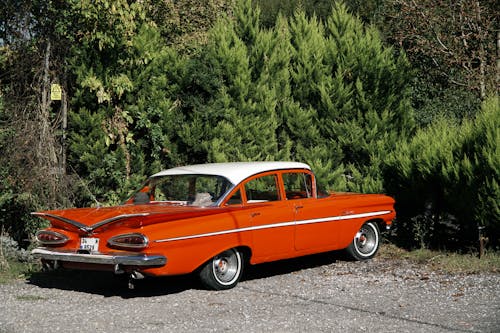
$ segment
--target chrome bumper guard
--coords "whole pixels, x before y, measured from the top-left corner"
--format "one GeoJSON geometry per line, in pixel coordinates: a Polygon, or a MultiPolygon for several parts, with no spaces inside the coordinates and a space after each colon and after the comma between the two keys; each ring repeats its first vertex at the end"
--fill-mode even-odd
{"type": "Polygon", "coordinates": [[[36,248],[30,253],[36,258],[66,262],[88,263],[93,264],[121,265],[130,266],[162,266],[166,264],[167,260],[165,256],[157,254],[142,254],[125,252],[127,253],[101,254],[97,253],[85,254],[76,253],[72,251],[56,250],[48,250],[44,248],[36,248]]]}

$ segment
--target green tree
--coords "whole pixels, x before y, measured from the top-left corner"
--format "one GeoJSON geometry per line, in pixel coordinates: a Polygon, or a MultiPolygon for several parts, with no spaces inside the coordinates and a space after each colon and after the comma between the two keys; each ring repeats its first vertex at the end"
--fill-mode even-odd
{"type": "Polygon", "coordinates": [[[269,28],[273,27],[277,17],[281,15],[288,18],[293,16],[296,11],[300,11],[310,18],[314,17],[320,21],[326,21],[326,19],[331,13],[332,7],[336,0],[311,0],[307,1],[301,0],[253,0],[254,6],[261,8],[263,14],[260,21],[263,26],[269,28]]]}
{"type": "Polygon", "coordinates": [[[71,184],[65,176],[64,169],[63,116],[67,100],[57,102],[50,99],[50,83],[60,83],[65,91],[65,57],[68,49],[66,41],[60,34],[68,7],[65,2],[27,1],[17,1],[5,0],[0,7],[0,93],[4,98],[0,129],[2,139],[0,160],[2,177],[0,208],[2,212],[2,227],[22,245],[37,230],[38,222],[29,216],[29,212],[37,209],[67,206],[72,199],[71,184]]]}
{"type": "Polygon", "coordinates": [[[130,4],[126,1],[75,1],[71,4],[77,39],[72,49],[71,69],[75,76],[75,86],[70,125],[72,129],[69,162],[73,169],[85,179],[94,195],[108,203],[116,203],[146,175],[166,166],[178,163],[177,148],[175,141],[176,129],[180,125],[175,102],[171,101],[168,94],[170,85],[168,74],[174,72],[177,57],[174,52],[166,48],[154,23],[147,18],[148,11],[145,3],[137,2],[130,4]]]}
{"type": "MultiPolygon", "coordinates": [[[[245,26],[244,22],[237,28],[232,20],[227,18],[216,23],[209,36],[209,42],[199,57],[194,60],[192,69],[196,71],[188,83],[192,89],[190,93],[196,92],[199,97],[186,105],[184,111],[188,121],[184,128],[183,139],[188,149],[205,161],[226,161],[275,158],[277,149],[275,134],[277,125],[274,100],[263,85],[255,85],[252,79],[251,54],[251,45],[246,46],[241,37],[250,43],[260,38],[255,36],[259,35],[258,27],[250,22],[245,26]]],[[[254,70],[252,75],[261,77],[261,71],[254,70]]],[[[235,12],[250,13],[242,9],[235,12]]],[[[241,4],[248,6],[249,2],[241,4]]],[[[242,20],[247,18],[241,15],[242,20]]]]}
{"type": "Polygon", "coordinates": [[[393,149],[398,140],[405,140],[413,128],[412,115],[409,99],[409,77],[408,63],[403,55],[396,57],[392,49],[384,47],[374,28],[366,28],[341,5],[335,7],[326,25],[300,11],[289,21],[280,16],[272,29],[260,28],[258,24],[260,11],[251,7],[251,1],[241,1],[235,9],[234,22],[230,20],[220,21],[211,32],[208,44],[191,63],[187,80],[183,82],[183,90],[190,93],[182,95],[182,111],[186,118],[182,138],[188,154],[200,162],[246,159],[293,159],[309,162],[329,186],[341,190],[347,189],[370,191],[383,191],[382,163],[387,152],[393,149]]]}
{"type": "Polygon", "coordinates": [[[398,204],[398,235],[408,243],[427,247],[458,248],[477,244],[478,227],[485,227],[492,243],[497,246],[500,227],[500,212],[498,204],[500,200],[499,184],[500,176],[500,155],[498,144],[500,137],[500,110],[497,97],[486,100],[483,104],[482,111],[472,120],[465,120],[462,124],[458,124],[449,119],[443,118],[424,129],[419,130],[410,142],[400,144],[387,160],[387,179],[391,180],[389,189],[396,197],[398,204]],[[404,239],[405,236],[413,239],[404,239]]]}
{"type": "Polygon", "coordinates": [[[459,1],[455,2],[423,0],[417,2],[408,0],[400,1],[390,0],[385,7],[385,19],[378,25],[390,43],[402,47],[408,55],[410,61],[417,70],[417,75],[415,79],[413,104],[417,111],[417,120],[425,126],[441,116],[460,120],[464,117],[472,117],[480,108],[481,101],[489,94],[498,93],[497,37],[498,13],[498,1],[459,1]]]}
{"type": "Polygon", "coordinates": [[[272,27],[279,14],[289,17],[293,16],[295,11],[298,10],[305,12],[308,17],[316,17],[321,21],[325,22],[329,15],[331,14],[332,8],[335,4],[340,2],[345,4],[353,14],[361,18],[365,23],[372,24],[376,24],[384,18],[384,12],[386,4],[389,0],[311,0],[307,1],[303,0],[253,0],[254,6],[260,7],[263,13],[261,17],[261,24],[265,27],[272,27]]]}
{"type": "Polygon", "coordinates": [[[373,192],[384,191],[383,178],[380,172],[387,152],[393,149],[398,141],[406,139],[413,129],[413,116],[410,104],[409,73],[409,65],[404,55],[394,56],[394,50],[384,47],[382,41],[374,28],[365,28],[360,20],[349,14],[345,5],[340,4],[335,6],[325,25],[313,19],[309,19],[301,12],[296,13],[291,24],[294,53],[292,64],[292,82],[294,98],[305,108],[315,110],[317,123],[325,150],[331,152],[324,159],[333,163],[334,175],[343,174],[344,178],[337,178],[336,184],[337,188],[373,192]]]}
{"type": "Polygon", "coordinates": [[[145,3],[148,11],[148,17],[152,19],[156,24],[165,42],[174,48],[180,53],[187,54],[195,53],[200,45],[206,44],[208,40],[208,32],[214,25],[216,21],[226,15],[230,15],[232,11],[232,1],[228,0],[178,0],[174,1],[158,0],[150,0],[145,3]]]}
{"type": "Polygon", "coordinates": [[[295,104],[283,110],[287,134],[292,141],[292,152],[295,159],[307,161],[311,164],[317,174],[318,178],[322,180],[326,186],[341,190],[346,188],[342,178],[338,176],[344,172],[344,166],[342,162],[342,154],[335,142],[323,136],[321,132],[322,121],[319,116],[317,103],[320,97],[319,85],[326,80],[329,73],[325,58],[326,54],[326,43],[324,29],[324,25],[314,17],[309,19],[303,11],[297,11],[290,21],[290,93],[295,104]],[[332,169],[337,171],[332,173],[332,169]]]}

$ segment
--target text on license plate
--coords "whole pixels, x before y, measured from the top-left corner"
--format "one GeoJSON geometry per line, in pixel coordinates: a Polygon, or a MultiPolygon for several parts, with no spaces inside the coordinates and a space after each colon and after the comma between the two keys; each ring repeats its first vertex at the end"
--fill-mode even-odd
{"type": "Polygon", "coordinates": [[[98,252],[99,238],[81,238],[80,243],[80,249],[85,250],[86,250],[93,252],[98,252]]]}

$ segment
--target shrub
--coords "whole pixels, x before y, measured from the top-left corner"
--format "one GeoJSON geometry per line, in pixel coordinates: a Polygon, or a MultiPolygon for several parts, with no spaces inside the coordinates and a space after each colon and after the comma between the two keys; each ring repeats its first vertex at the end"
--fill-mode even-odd
{"type": "Polygon", "coordinates": [[[465,120],[461,125],[451,120],[442,118],[435,122],[427,128],[420,130],[408,143],[402,143],[389,157],[386,164],[385,176],[387,187],[396,198],[398,214],[398,238],[412,246],[425,244],[432,247],[460,247],[476,244],[478,237],[478,228],[483,226],[492,246],[497,245],[500,228],[500,192],[499,188],[500,174],[500,153],[498,143],[500,139],[500,111],[498,105],[498,96],[487,100],[483,103],[481,111],[474,120],[465,120]]]}

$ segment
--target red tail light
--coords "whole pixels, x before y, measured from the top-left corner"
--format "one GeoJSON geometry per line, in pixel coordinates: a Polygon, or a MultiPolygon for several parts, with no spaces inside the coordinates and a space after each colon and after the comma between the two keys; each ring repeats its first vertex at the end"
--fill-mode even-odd
{"type": "Polygon", "coordinates": [[[137,249],[141,249],[147,247],[148,243],[148,239],[145,235],[137,233],[133,233],[129,234],[125,234],[112,237],[108,241],[108,245],[111,247],[128,248],[137,249]]]}
{"type": "Polygon", "coordinates": [[[38,232],[37,231],[36,237],[39,242],[45,245],[61,245],[67,242],[69,238],[65,235],[57,232],[46,230],[42,230],[38,232]]]}

